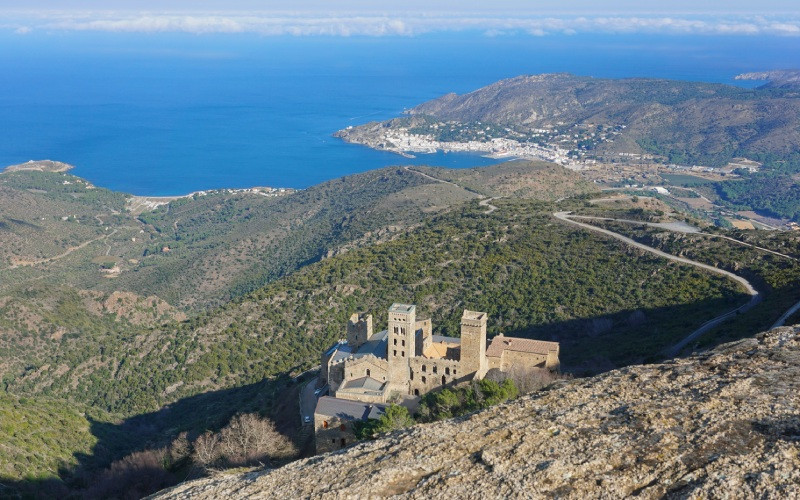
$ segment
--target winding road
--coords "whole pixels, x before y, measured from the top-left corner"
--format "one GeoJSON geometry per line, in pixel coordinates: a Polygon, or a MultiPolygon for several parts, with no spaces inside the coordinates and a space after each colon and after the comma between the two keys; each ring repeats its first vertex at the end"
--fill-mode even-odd
{"type": "MultiPolygon", "coordinates": [[[[725,270],[717,268],[713,266],[670,254],[641,243],[622,235],[606,229],[573,220],[568,212],[556,212],[552,215],[557,219],[570,224],[614,238],[627,244],[669,260],[694,266],[716,274],[721,275],[733,280],[742,285],[751,297],[749,301],[743,305],[709,320],[677,343],[667,348],[662,352],[669,357],[674,357],[684,348],[703,334],[722,323],[753,307],[761,300],[761,295],[752,285],[749,281],[742,277],[725,270]]],[[[800,304],[796,304],[797,308],[800,309],[800,304]]]]}

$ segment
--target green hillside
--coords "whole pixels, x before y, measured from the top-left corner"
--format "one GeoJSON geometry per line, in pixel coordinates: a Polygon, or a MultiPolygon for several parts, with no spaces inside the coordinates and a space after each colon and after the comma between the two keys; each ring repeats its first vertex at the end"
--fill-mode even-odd
{"type": "MultiPolygon", "coordinates": [[[[438,217],[390,241],[354,250],[305,267],[238,300],[178,323],[142,328],[124,323],[116,328],[87,329],[64,323],[72,315],[58,314],[47,320],[51,327],[68,331],[56,341],[38,343],[41,348],[32,353],[22,341],[6,348],[7,358],[26,360],[6,372],[6,383],[13,392],[67,397],[86,404],[126,414],[139,413],[200,392],[246,384],[315,365],[322,349],[341,336],[347,318],[353,311],[370,310],[381,323],[387,306],[395,300],[417,303],[422,314],[431,314],[437,332],[455,335],[462,308],[484,310],[490,313],[490,334],[507,333],[561,341],[564,365],[585,372],[651,359],[661,349],[713,315],[710,311],[740,303],[744,297],[729,281],[631,251],[621,244],[555,223],[550,214],[553,206],[534,201],[496,200],[499,209],[489,214],[476,202],[438,217]]],[[[22,323],[6,328],[23,330],[22,323]]]]}

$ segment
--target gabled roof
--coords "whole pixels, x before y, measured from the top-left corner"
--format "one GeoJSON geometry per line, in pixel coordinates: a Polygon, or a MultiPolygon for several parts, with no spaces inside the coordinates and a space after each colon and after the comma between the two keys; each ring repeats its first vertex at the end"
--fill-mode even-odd
{"type": "Polygon", "coordinates": [[[367,376],[355,379],[346,381],[341,389],[360,389],[372,391],[381,391],[385,383],[373,378],[367,376]]]}
{"type": "Polygon", "coordinates": [[[486,351],[486,356],[493,357],[500,357],[505,350],[538,354],[546,356],[549,352],[554,351],[558,354],[559,348],[559,342],[553,342],[504,336],[498,335],[492,339],[492,341],[486,351]]]}
{"type": "Polygon", "coordinates": [[[357,420],[362,420],[379,418],[385,411],[387,405],[366,403],[336,398],[328,396],[324,396],[319,399],[315,410],[315,414],[334,417],[357,420]]]}

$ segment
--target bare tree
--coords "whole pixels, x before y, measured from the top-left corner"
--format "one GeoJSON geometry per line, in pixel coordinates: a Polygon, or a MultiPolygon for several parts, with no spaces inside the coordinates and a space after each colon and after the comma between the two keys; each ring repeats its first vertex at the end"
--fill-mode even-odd
{"type": "Polygon", "coordinates": [[[220,447],[225,458],[232,464],[242,464],[262,459],[274,459],[287,458],[295,455],[297,451],[291,441],[277,431],[272,421],[260,417],[254,413],[235,415],[229,423],[220,433],[220,447]]]}
{"type": "Polygon", "coordinates": [[[220,436],[210,431],[207,431],[198,437],[193,443],[193,451],[192,458],[194,462],[204,467],[207,467],[215,462],[219,457],[220,453],[219,446],[220,436]]]}

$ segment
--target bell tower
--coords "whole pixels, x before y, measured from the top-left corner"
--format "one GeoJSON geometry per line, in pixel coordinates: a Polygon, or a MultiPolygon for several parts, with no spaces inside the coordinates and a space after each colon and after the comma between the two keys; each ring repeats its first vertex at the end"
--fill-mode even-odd
{"type": "Polygon", "coordinates": [[[410,375],[409,358],[415,356],[416,322],[416,309],[414,305],[394,303],[389,309],[387,358],[389,366],[389,380],[394,388],[404,394],[408,392],[410,375]]]}

